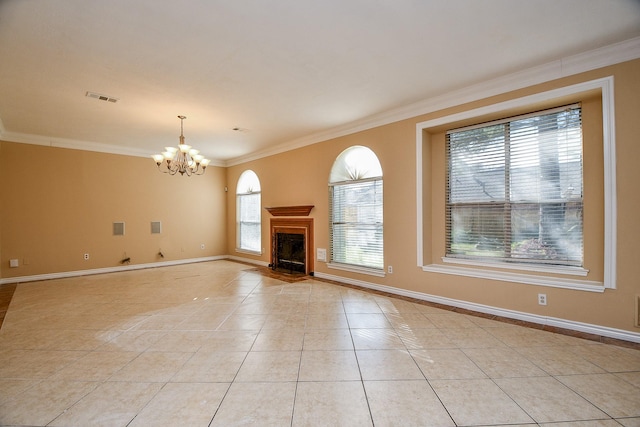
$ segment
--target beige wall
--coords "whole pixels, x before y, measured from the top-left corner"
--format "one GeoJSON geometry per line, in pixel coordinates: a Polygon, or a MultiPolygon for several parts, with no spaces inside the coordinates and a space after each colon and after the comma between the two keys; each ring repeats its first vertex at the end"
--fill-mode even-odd
{"type": "MultiPolygon", "coordinates": [[[[316,272],[495,307],[631,331],[640,332],[634,325],[634,296],[640,293],[640,263],[637,256],[640,226],[636,218],[640,207],[637,185],[640,180],[640,147],[637,136],[640,132],[640,59],[464,105],[383,126],[228,168],[227,179],[229,187],[227,224],[229,253],[269,263],[269,251],[255,257],[235,253],[235,185],[240,174],[247,169],[253,169],[261,180],[263,206],[316,205],[311,214],[315,221],[315,248],[328,248],[328,175],[334,160],[342,150],[353,145],[363,145],[372,149],[381,161],[384,177],[384,222],[385,266],[392,265],[394,273],[382,278],[330,269],[325,263],[315,261],[316,272]],[[615,96],[618,202],[617,289],[598,293],[424,272],[416,264],[416,123],[482,106],[612,75],[615,80],[615,96]],[[537,305],[537,293],[547,293],[548,306],[537,305]]],[[[599,99],[584,95],[580,100],[585,107],[585,155],[586,184],[590,187],[584,198],[590,217],[585,219],[585,239],[590,247],[585,256],[586,267],[591,270],[586,280],[602,280],[603,272],[602,251],[603,233],[602,204],[593,200],[602,198],[602,154],[601,123],[595,123],[590,117],[599,115],[599,99]]],[[[425,174],[424,183],[431,198],[423,203],[428,227],[424,232],[426,238],[434,243],[433,251],[427,254],[433,261],[440,258],[444,234],[439,224],[443,197],[441,134],[434,132],[431,151],[424,154],[432,169],[425,174]]],[[[263,247],[268,248],[269,242],[268,230],[270,215],[263,210],[263,247]]]]}
{"type": "MultiPolygon", "coordinates": [[[[269,262],[269,214],[263,210],[262,246],[267,250],[259,257],[236,252],[235,211],[235,189],[239,175],[246,169],[254,169],[262,183],[262,206],[316,205],[311,214],[315,221],[315,247],[328,249],[328,175],[334,160],[346,147],[361,144],[372,149],[380,160],[384,175],[385,265],[393,265],[394,273],[382,278],[330,269],[322,262],[315,261],[315,271],[386,286],[495,307],[631,331],[640,332],[633,324],[635,295],[640,293],[640,265],[638,251],[640,198],[638,194],[640,147],[637,136],[640,132],[640,59],[483,100],[364,131],[228,168],[210,167],[204,176],[187,178],[160,174],[149,159],[6,142],[0,142],[0,278],[4,278],[118,266],[125,253],[135,265],[164,261],[156,255],[162,249],[166,261],[230,254],[254,261],[269,262]],[[617,173],[617,289],[596,293],[423,272],[416,261],[416,123],[485,105],[611,75],[615,78],[617,173]],[[112,237],[113,221],[126,222],[126,236],[112,237]],[[150,221],[162,220],[163,234],[150,235],[150,221]],[[549,304],[545,307],[537,305],[537,293],[547,293],[549,304]],[[9,268],[9,258],[20,260],[20,268],[9,268]],[[83,261],[83,253],[90,253],[90,261],[83,261]]],[[[437,205],[443,196],[438,169],[442,158],[436,145],[424,154],[431,169],[423,181],[432,197],[424,202],[425,219],[433,225],[424,231],[425,238],[437,248],[443,234],[436,221],[442,210],[437,205]]],[[[596,242],[601,234],[601,218],[591,219],[585,238],[596,242]]],[[[602,275],[601,254],[587,259],[595,280],[602,275]]],[[[590,157],[584,161],[594,171],[599,162],[590,157]]],[[[601,178],[596,172],[588,177],[598,186],[601,178]]],[[[431,259],[439,258],[434,248],[431,259]]]]}
{"type": "Polygon", "coordinates": [[[225,205],[225,173],[223,168],[209,167],[205,175],[187,178],[159,173],[151,159],[32,145],[0,142],[0,207],[0,232],[2,236],[1,277],[5,278],[119,266],[125,255],[131,258],[131,264],[139,264],[222,255],[226,254],[225,205]],[[125,222],[125,236],[112,236],[112,222],[125,222]],[[162,221],[162,233],[151,235],[150,221],[162,221]],[[18,259],[21,267],[9,268],[9,259],[18,259]],[[84,253],[89,253],[89,261],[83,259],[84,253]],[[157,255],[161,249],[164,259],[157,255]]]}

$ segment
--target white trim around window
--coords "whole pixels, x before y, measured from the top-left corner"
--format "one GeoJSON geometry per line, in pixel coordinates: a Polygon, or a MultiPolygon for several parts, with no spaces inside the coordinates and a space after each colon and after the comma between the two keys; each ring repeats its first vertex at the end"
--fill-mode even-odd
{"type": "MultiPolygon", "coordinates": [[[[614,82],[613,76],[589,81],[466,111],[416,124],[416,146],[417,248],[417,265],[424,271],[530,284],[599,292],[616,288],[616,233],[617,229],[616,218],[616,167],[615,144],[614,82]],[[601,91],[602,101],[604,180],[604,282],[598,282],[527,274],[525,270],[521,273],[515,273],[477,268],[470,265],[463,267],[440,264],[423,265],[424,254],[423,193],[423,135],[425,130],[438,126],[495,113],[516,109],[586,92],[596,90],[601,91]]],[[[560,274],[569,274],[563,271],[555,271],[560,274]]]]}

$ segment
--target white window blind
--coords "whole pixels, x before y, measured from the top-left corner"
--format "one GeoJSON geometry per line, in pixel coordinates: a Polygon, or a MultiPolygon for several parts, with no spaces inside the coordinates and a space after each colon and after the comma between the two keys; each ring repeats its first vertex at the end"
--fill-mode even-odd
{"type": "Polygon", "coordinates": [[[256,174],[252,170],[248,170],[243,173],[239,179],[236,192],[237,202],[236,210],[237,212],[237,245],[239,249],[256,252],[261,252],[261,200],[260,183],[256,174]]]}
{"type": "Polygon", "coordinates": [[[343,183],[330,186],[332,220],[330,233],[332,253],[332,261],[335,262],[379,269],[383,269],[383,234],[382,211],[382,179],[351,183],[343,183]]]}
{"type": "Polygon", "coordinates": [[[486,259],[519,262],[579,266],[583,265],[583,233],[582,224],[583,202],[581,109],[579,105],[573,105],[447,132],[446,143],[448,166],[447,176],[446,231],[446,256],[456,258],[486,259]]]}
{"type": "Polygon", "coordinates": [[[355,146],[344,151],[337,159],[332,169],[329,186],[330,218],[330,234],[331,262],[382,270],[384,266],[383,251],[383,189],[382,170],[375,154],[367,147],[355,146]]]}

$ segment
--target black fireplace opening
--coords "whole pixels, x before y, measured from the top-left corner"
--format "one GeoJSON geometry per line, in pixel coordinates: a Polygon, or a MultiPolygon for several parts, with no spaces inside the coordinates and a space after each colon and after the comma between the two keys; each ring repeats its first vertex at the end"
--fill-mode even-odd
{"type": "Polygon", "coordinates": [[[272,267],[275,270],[290,273],[306,273],[306,257],[305,238],[304,234],[276,233],[276,241],[274,245],[275,253],[273,258],[274,260],[272,267]]]}

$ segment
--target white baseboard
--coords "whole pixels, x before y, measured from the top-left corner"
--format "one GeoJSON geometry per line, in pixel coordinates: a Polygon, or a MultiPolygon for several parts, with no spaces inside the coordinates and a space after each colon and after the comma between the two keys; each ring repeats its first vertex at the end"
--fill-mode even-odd
{"type": "Polygon", "coordinates": [[[84,270],[80,270],[33,275],[29,276],[20,276],[0,279],[0,285],[11,283],[20,283],[73,277],[126,271],[143,269],[195,263],[200,262],[212,261],[230,258],[226,256],[213,256],[206,257],[148,263],[142,264],[135,264],[84,270]]]}
{"type": "Polygon", "coordinates": [[[396,288],[319,272],[315,272],[315,277],[393,294],[445,305],[498,316],[518,320],[592,334],[632,342],[640,343],[640,333],[633,332],[602,326],[545,316],[505,309],[454,299],[396,288]]]}
{"type": "Polygon", "coordinates": [[[268,267],[270,265],[267,262],[258,260],[231,255],[228,255],[224,258],[227,259],[244,263],[254,264],[260,266],[264,267],[268,267]]]}

